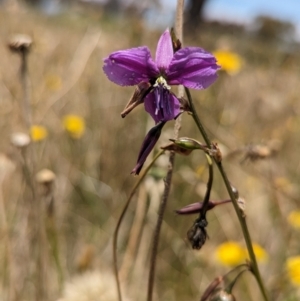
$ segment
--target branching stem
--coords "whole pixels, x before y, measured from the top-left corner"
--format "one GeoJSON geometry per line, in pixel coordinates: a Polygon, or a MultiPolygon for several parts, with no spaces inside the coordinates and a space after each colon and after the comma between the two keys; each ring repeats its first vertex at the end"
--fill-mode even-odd
{"type": "MultiPolygon", "coordinates": [[[[248,229],[245,216],[240,209],[226,173],[221,162],[214,159],[215,163],[217,166],[223,179],[225,185],[233,205],[241,227],[246,244],[250,259],[251,263],[250,264],[252,273],[253,273],[256,279],[262,294],[265,301],[269,301],[265,287],[260,274],[255,254],[253,249],[251,237],[248,229]]],[[[213,146],[203,126],[197,113],[189,90],[186,87],[185,90],[188,100],[192,116],[204,140],[208,147],[213,146]]]]}

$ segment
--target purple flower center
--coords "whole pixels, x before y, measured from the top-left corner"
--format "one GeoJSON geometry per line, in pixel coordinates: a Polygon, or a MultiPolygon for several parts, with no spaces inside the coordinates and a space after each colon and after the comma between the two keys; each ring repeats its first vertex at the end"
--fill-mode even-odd
{"type": "MultiPolygon", "coordinates": [[[[153,84],[155,96],[155,107],[156,107],[155,111],[155,115],[158,115],[161,110],[162,115],[164,115],[164,111],[168,116],[171,115],[171,109],[169,103],[169,91],[172,87],[168,86],[167,82],[161,75],[156,81],[154,85],[153,84]]],[[[165,117],[167,116],[162,116],[165,117]]]]}

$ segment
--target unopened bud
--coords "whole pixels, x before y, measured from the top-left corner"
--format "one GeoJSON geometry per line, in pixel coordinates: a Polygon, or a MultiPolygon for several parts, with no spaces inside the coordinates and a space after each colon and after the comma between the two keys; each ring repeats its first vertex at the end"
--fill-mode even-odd
{"type": "Polygon", "coordinates": [[[205,146],[203,145],[199,142],[194,139],[186,137],[182,137],[175,140],[174,139],[170,139],[174,144],[182,148],[190,150],[201,149],[205,149],[205,146]]]}
{"type": "Polygon", "coordinates": [[[138,175],[140,172],[150,152],[151,152],[159,138],[161,134],[161,131],[166,122],[161,121],[151,129],[150,130],[147,134],[144,140],[140,150],[136,166],[134,168],[131,173],[131,174],[138,175]]]}
{"type": "Polygon", "coordinates": [[[187,236],[191,244],[193,249],[195,249],[200,250],[205,243],[208,236],[207,233],[206,229],[205,229],[207,225],[207,221],[204,219],[200,221],[196,221],[187,233],[187,236]]]}

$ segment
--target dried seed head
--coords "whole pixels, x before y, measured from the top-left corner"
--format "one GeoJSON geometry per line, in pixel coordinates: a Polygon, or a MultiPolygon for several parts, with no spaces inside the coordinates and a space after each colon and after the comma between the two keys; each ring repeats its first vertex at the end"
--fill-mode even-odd
{"type": "Polygon", "coordinates": [[[48,184],[52,183],[55,179],[56,177],[54,173],[51,170],[47,169],[43,169],[37,173],[35,177],[36,181],[41,184],[48,184]]]}
{"type": "Polygon", "coordinates": [[[30,36],[22,34],[17,34],[13,36],[12,36],[8,44],[9,47],[12,52],[29,52],[30,49],[32,44],[32,40],[30,36]]]}
{"type": "Polygon", "coordinates": [[[11,135],[11,143],[15,146],[19,148],[24,148],[28,146],[31,140],[30,139],[29,135],[20,132],[16,132],[11,135]]]}

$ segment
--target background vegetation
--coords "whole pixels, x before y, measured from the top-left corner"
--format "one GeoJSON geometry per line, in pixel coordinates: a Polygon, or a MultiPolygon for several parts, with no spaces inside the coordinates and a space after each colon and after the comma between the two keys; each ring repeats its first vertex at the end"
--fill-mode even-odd
{"type": "MultiPolygon", "coordinates": [[[[130,173],[135,164],[139,149],[146,132],[153,124],[141,106],[123,120],[120,113],[133,92],[133,88],[121,88],[108,81],[102,71],[103,58],[113,51],[147,44],[153,53],[162,30],[154,30],[146,27],[138,14],[113,16],[96,7],[74,7],[66,13],[50,17],[14,3],[0,7],[0,132],[0,300],[116,300],[115,285],[112,274],[112,234],[124,203],[136,180],[130,173]],[[32,124],[45,127],[47,133],[40,140],[31,132],[32,141],[26,148],[12,142],[12,135],[20,132],[31,134],[25,121],[23,107],[24,93],[20,80],[20,55],[11,52],[7,46],[12,36],[20,33],[29,35],[33,41],[28,58],[30,103],[32,124]],[[85,122],[80,135],[74,135],[64,122],[64,117],[71,114],[82,117],[85,122]],[[56,179],[48,178],[36,179],[36,173],[46,168],[54,172],[56,179]]],[[[299,155],[297,149],[300,144],[299,93],[298,83],[300,72],[299,45],[286,37],[292,28],[260,17],[261,26],[255,31],[250,32],[239,26],[213,23],[205,23],[185,31],[184,45],[200,46],[210,51],[222,49],[237,53],[242,59],[242,67],[233,74],[221,70],[218,81],[209,90],[193,93],[199,113],[213,141],[218,142],[224,157],[224,163],[231,181],[245,200],[248,224],[253,240],[265,249],[269,259],[259,264],[272,300],[299,300],[299,289],[289,279],[285,263],[288,257],[300,255],[299,230],[288,219],[289,214],[299,208],[299,155]]],[[[188,204],[202,200],[207,180],[207,171],[204,155],[195,152],[189,157],[177,157],[171,196],[161,235],[155,292],[155,300],[199,300],[202,292],[214,278],[227,272],[228,268],[216,259],[215,252],[219,245],[226,241],[236,241],[243,245],[243,238],[231,205],[220,206],[209,213],[208,241],[200,251],[193,251],[186,240],[186,234],[195,217],[175,215],[174,210],[188,204]]],[[[122,227],[119,243],[120,269],[123,289],[128,300],[145,299],[150,244],[165,173],[167,160],[164,156],[158,162],[135,197],[122,227]]],[[[260,300],[260,294],[251,275],[243,275],[234,291],[238,300],[260,300]]],[[[200,139],[188,115],[184,114],[181,135],[200,139]]],[[[217,174],[211,199],[219,200],[227,198],[226,190],[217,174]]],[[[165,145],[172,136],[172,121],[164,129],[158,145],[165,145]]]]}

